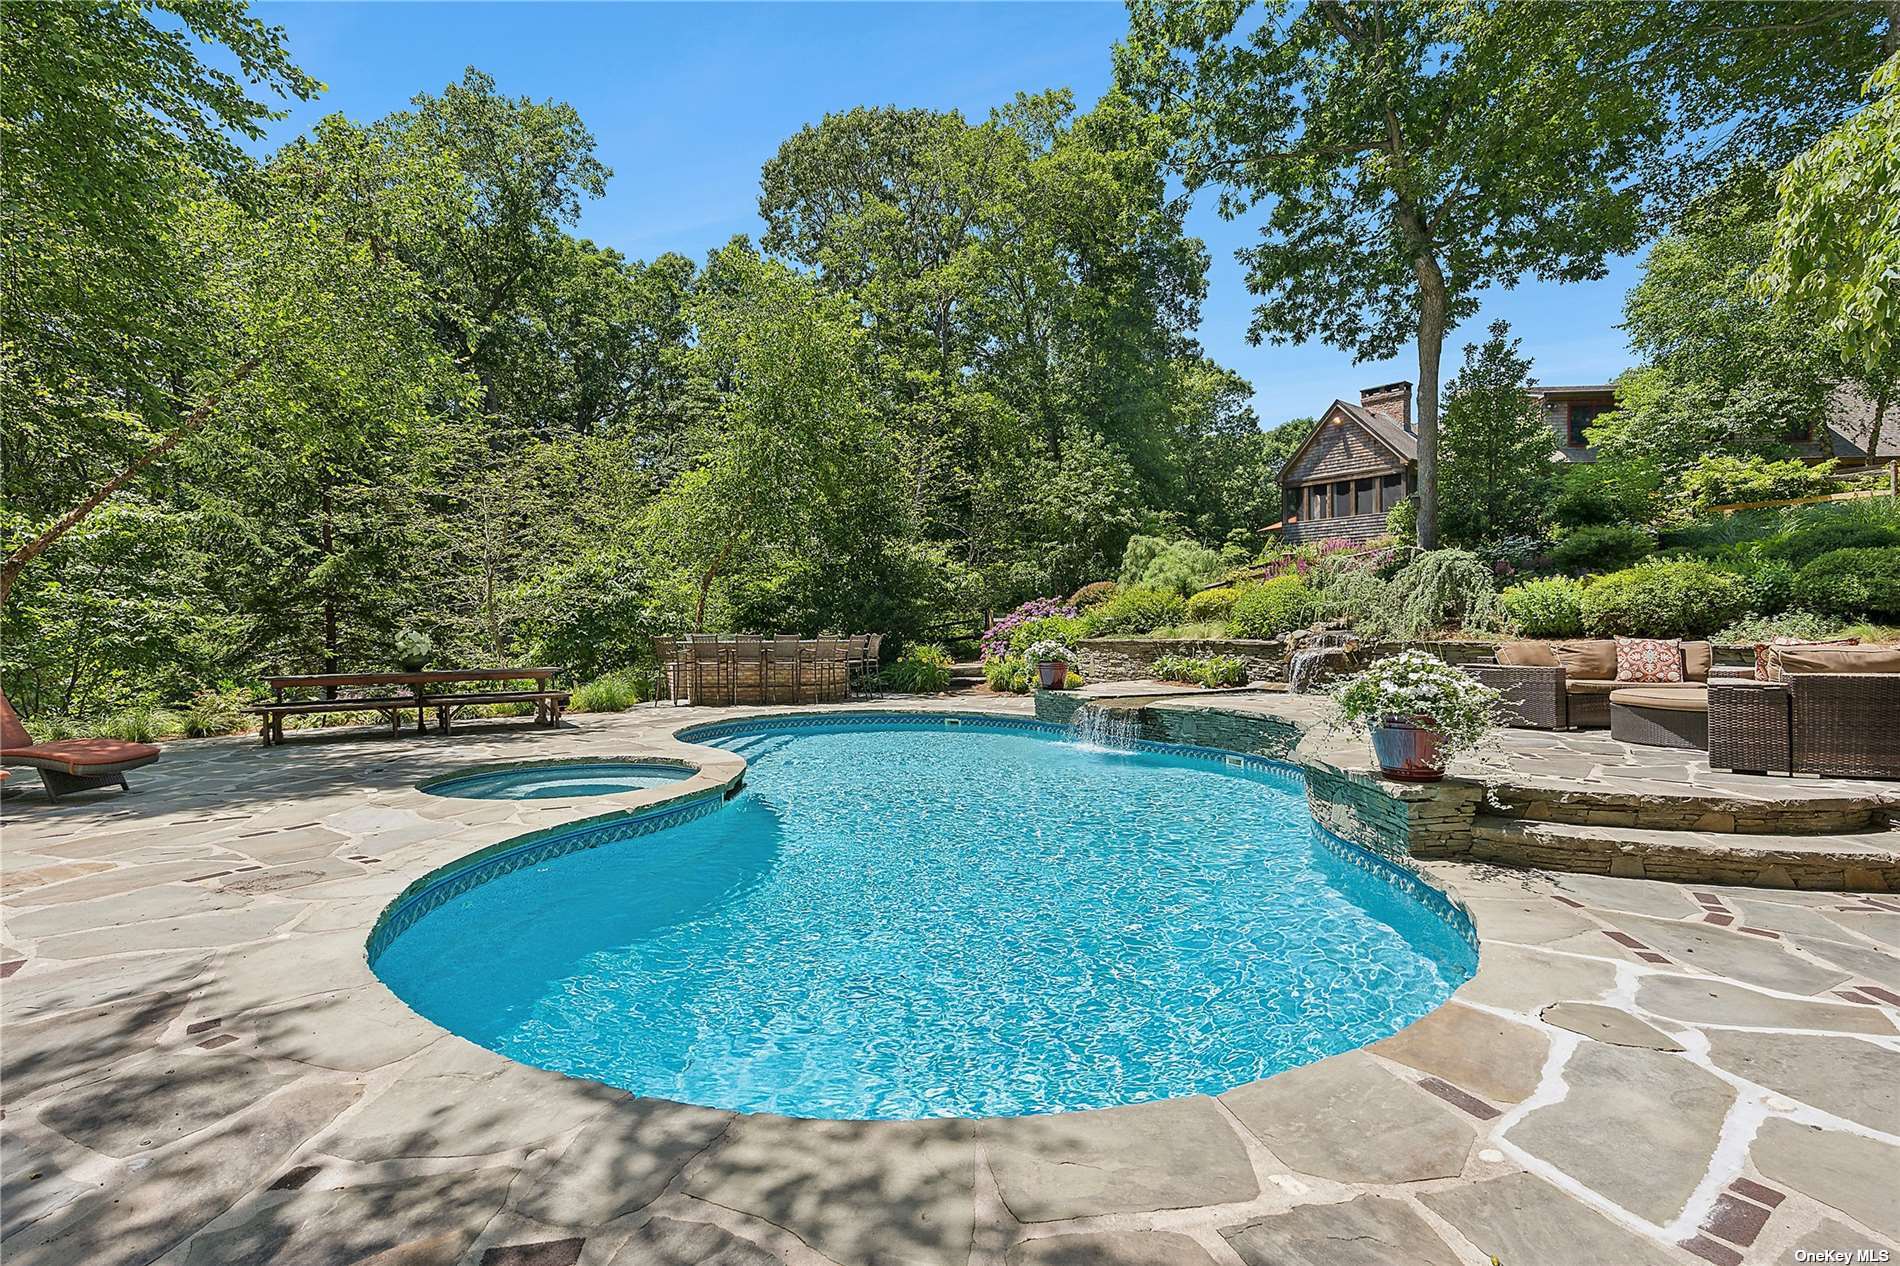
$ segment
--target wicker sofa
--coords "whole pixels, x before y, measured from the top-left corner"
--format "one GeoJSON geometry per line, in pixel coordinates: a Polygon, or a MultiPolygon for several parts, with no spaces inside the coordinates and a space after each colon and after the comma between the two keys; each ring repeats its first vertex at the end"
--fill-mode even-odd
{"type": "MultiPolygon", "coordinates": [[[[1632,683],[1617,681],[1614,639],[1583,639],[1570,641],[1525,641],[1500,645],[1494,661],[1466,664],[1463,670],[1504,694],[1509,725],[1542,729],[1607,728],[1610,723],[1610,694],[1632,683]]],[[[1700,690],[1707,685],[1712,667],[1712,646],[1706,642],[1684,642],[1684,682],[1646,685],[1644,689],[1700,690]]]]}
{"type": "Polygon", "coordinates": [[[1900,778],[1900,647],[1830,647],[1774,647],[1767,656],[1772,679],[1719,678],[1709,684],[1709,758],[1711,766],[1740,772],[1801,773],[1840,777],[1900,778]]]}

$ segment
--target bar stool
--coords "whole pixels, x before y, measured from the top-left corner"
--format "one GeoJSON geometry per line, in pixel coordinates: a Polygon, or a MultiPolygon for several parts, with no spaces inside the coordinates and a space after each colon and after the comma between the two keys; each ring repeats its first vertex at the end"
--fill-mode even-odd
{"type": "Polygon", "coordinates": [[[789,701],[797,703],[802,680],[800,657],[801,653],[801,642],[796,634],[778,634],[773,637],[769,651],[772,677],[781,677],[788,689],[789,701]]]}
{"type": "Polygon", "coordinates": [[[757,635],[735,636],[730,645],[731,692],[729,697],[732,702],[765,702],[765,672],[763,642],[757,635]],[[749,692],[742,694],[742,674],[747,680],[747,684],[757,682],[757,695],[754,699],[749,692]]]}

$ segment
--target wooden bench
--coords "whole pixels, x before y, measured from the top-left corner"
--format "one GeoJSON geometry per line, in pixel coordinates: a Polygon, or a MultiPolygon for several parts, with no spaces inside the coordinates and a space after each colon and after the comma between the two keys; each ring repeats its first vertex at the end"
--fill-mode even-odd
{"type": "Polygon", "coordinates": [[[557,690],[474,692],[425,695],[421,701],[423,706],[432,707],[436,710],[439,732],[449,734],[453,716],[465,708],[494,704],[531,703],[535,705],[535,722],[545,725],[557,724],[570,699],[570,692],[557,690]]]}
{"type": "Polygon", "coordinates": [[[251,705],[244,710],[263,718],[262,737],[265,745],[284,742],[283,719],[286,715],[363,712],[376,712],[382,714],[390,725],[392,737],[400,734],[402,719],[407,710],[417,707],[416,698],[412,695],[283,701],[251,705]]]}

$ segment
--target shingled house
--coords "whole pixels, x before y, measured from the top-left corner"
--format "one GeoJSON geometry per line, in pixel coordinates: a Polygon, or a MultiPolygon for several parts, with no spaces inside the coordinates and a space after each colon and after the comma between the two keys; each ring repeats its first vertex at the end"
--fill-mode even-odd
{"type": "MultiPolygon", "coordinates": [[[[1363,389],[1357,405],[1336,399],[1321,417],[1312,435],[1288,459],[1281,472],[1284,513],[1279,532],[1286,543],[1335,539],[1361,541],[1385,534],[1387,512],[1416,491],[1417,439],[1413,414],[1413,385],[1408,381],[1363,389]]],[[[1891,462],[1900,452],[1900,427],[1888,420],[1874,453],[1874,408],[1870,401],[1847,387],[1833,393],[1824,435],[1790,436],[1800,455],[1811,461],[1835,458],[1843,472],[1891,462]]],[[[1558,459],[1575,464],[1594,461],[1586,430],[1615,406],[1614,388],[1609,385],[1537,386],[1528,391],[1556,436],[1558,459]]]]}

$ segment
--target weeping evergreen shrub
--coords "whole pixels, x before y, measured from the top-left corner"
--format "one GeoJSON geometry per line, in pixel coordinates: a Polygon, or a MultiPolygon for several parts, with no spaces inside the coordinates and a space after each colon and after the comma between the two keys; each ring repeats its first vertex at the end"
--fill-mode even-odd
{"type": "Polygon", "coordinates": [[[1493,581],[1492,569],[1474,554],[1462,549],[1443,549],[1422,553],[1395,575],[1390,585],[1397,607],[1395,623],[1400,637],[1417,638],[1433,631],[1458,629],[1491,630],[1502,626],[1504,612],[1493,581]]]}

